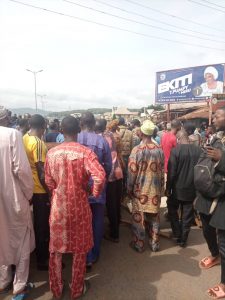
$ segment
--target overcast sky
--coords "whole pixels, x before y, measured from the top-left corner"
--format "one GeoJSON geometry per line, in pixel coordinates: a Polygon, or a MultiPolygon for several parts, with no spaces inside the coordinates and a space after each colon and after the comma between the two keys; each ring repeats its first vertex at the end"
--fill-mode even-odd
{"type": "MultiPolygon", "coordinates": [[[[124,106],[136,108],[146,106],[154,102],[155,71],[192,66],[225,62],[225,51],[200,48],[141,36],[104,27],[17,4],[8,0],[0,0],[0,104],[10,108],[29,107],[34,108],[34,81],[32,73],[26,71],[27,68],[36,71],[43,69],[41,73],[37,74],[37,94],[47,94],[46,110],[54,111],[83,108],[100,107],[124,106]]],[[[225,7],[223,12],[201,6],[187,0],[132,0],[138,3],[188,20],[205,24],[205,27],[183,21],[177,18],[173,18],[123,0],[101,0],[108,4],[116,6],[178,27],[177,29],[137,16],[108,7],[93,0],[70,0],[75,3],[84,5],[123,17],[180,32],[199,36],[196,38],[164,31],[101,14],[66,2],[62,0],[20,0],[26,3],[82,18],[146,34],[168,39],[221,49],[225,49],[225,7]],[[224,42],[203,41],[199,38],[219,40],[224,42]],[[181,27],[201,33],[199,34],[179,29],[181,27]],[[218,28],[218,31],[214,30],[208,27],[218,28]]],[[[215,4],[225,6],[224,0],[210,0],[215,4]]],[[[41,109],[41,102],[39,97],[38,104],[41,109]]],[[[205,3],[200,0],[195,1],[205,3]]]]}

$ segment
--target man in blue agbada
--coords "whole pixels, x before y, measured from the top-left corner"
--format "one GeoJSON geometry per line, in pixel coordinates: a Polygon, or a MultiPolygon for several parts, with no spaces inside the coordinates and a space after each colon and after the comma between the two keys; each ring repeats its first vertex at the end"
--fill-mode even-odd
{"type": "MultiPolygon", "coordinates": [[[[81,127],[81,131],[78,136],[78,142],[94,151],[97,156],[99,161],[103,167],[106,173],[106,179],[109,176],[112,168],[112,162],[111,153],[109,145],[103,136],[99,135],[94,132],[95,124],[95,119],[93,113],[87,112],[82,115],[80,123],[81,127]]],[[[101,239],[102,241],[104,230],[104,212],[106,200],[106,185],[101,194],[98,198],[89,197],[89,204],[90,202],[93,218],[93,228],[94,246],[88,254],[87,259],[87,264],[88,270],[91,269],[93,263],[94,263],[98,260],[100,253],[101,239]]],[[[90,181],[90,186],[92,183],[90,181]]]]}

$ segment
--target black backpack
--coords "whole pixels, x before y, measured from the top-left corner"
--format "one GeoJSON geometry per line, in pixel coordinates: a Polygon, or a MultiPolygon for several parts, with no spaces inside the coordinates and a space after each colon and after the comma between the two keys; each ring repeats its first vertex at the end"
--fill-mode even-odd
{"type": "MultiPolygon", "coordinates": [[[[211,159],[207,157],[207,153],[205,149],[200,156],[198,162],[194,168],[194,182],[196,190],[203,196],[207,198],[216,199],[220,197],[225,194],[225,176],[219,172],[215,170],[216,164],[216,163],[211,160],[211,159]]],[[[211,145],[217,148],[223,149],[223,145],[220,139],[215,138],[212,143],[211,145]]]]}

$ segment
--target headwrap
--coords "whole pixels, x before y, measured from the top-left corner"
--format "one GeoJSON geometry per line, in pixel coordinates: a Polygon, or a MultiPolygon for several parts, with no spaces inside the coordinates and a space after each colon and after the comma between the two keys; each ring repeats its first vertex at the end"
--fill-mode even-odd
{"type": "Polygon", "coordinates": [[[218,76],[218,72],[216,68],[211,66],[210,66],[206,68],[204,72],[204,79],[207,73],[209,74],[212,74],[215,80],[217,80],[218,76]]]}
{"type": "Polygon", "coordinates": [[[115,120],[113,120],[107,125],[107,129],[110,131],[115,131],[117,128],[119,124],[119,122],[116,118],[115,120]]]}

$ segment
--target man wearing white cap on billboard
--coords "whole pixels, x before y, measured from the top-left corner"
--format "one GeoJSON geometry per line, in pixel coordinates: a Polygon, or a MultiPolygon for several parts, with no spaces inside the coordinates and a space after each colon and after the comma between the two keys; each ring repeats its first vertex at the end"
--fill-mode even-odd
{"type": "Polygon", "coordinates": [[[224,83],[221,81],[217,81],[219,74],[218,76],[218,72],[216,68],[212,66],[210,66],[206,68],[204,72],[204,77],[206,81],[205,83],[201,84],[202,92],[199,96],[204,97],[204,96],[209,97],[213,96],[212,95],[212,94],[216,94],[223,93],[224,83]]]}
{"type": "Polygon", "coordinates": [[[0,294],[5,293],[11,289],[13,280],[13,300],[23,300],[29,289],[34,285],[27,283],[29,272],[30,253],[34,248],[34,238],[29,201],[32,197],[33,191],[33,183],[31,169],[23,145],[21,133],[15,129],[7,128],[9,123],[7,110],[0,105],[0,168],[1,172],[0,183],[0,235],[1,239],[0,246],[0,294]],[[16,265],[14,280],[12,272],[11,265],[16,265]]]}

